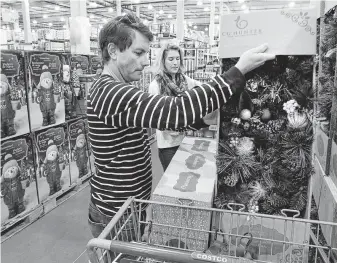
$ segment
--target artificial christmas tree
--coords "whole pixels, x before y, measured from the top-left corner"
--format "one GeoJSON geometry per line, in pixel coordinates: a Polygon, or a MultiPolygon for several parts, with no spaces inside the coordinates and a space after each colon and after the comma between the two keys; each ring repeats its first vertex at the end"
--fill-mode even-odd
{"type": "MultiPolygon", "coordinates": [[[[245,205],[247,211],[271,214],[281,214],[281,209],[288,209],[299,210],[303,215],[306,209],[308,181],[312,173],[311,158],[311,149],[313,141],[312,125],[309,119],[313,105],[312,77],[313,59],[309,56],[278,56],[275,60],[267,63],[262,67],[247,75],[247,83],[246,90],[239,96],[235,96],[221,109],[220,126],[220,140],[217,161],[219,180],[219,190],[215,202],[216,206],[223,208],[229,203],[240,203],[245,205]]],[[[236,59],[225,59],[223,63],[223,70],[227,70],[236,63],[236,59]]]]}

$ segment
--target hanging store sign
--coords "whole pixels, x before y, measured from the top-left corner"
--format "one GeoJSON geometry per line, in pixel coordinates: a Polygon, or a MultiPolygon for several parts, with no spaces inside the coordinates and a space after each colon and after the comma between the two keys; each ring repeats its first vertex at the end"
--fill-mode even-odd
{"type": "Polygon", "coordinates": [[[17,11],[10,9],[5,8],[1,8],[1,19],[3,23],[14,23],[19,20],[19,16],[17,11]]]}
{"type": "Polygon", "coordinates": [[[273,10],[257,12],[234,14],[226,14],[221,17],[219,55],[221,58],[240,57],[244,51],[268,42],[269,47],[268,52],[278,55],[309,55],[316,54],[316,8],[303,8],[301,9],[291,9],[273,10]]]}

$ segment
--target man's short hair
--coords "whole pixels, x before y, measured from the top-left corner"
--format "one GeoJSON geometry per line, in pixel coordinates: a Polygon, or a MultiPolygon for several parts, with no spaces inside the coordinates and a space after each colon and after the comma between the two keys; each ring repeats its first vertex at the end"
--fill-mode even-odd
{"type": "Polygon", "coordinates": [[[102,60],[104,64],[110,60],[110,56],[108,52],[108,44],[113,43],[121,52],[130,47],[135,36],[135,31],[139,32],[149,39],[149,41],[153,41],[153,35],[147,26],[141,22],[141,21],[138,17],[131,13],[127,13],[127,14],[123,16],[119,16],[111,20],[104,25],[99,34],[99,45],[102,56],[102,60]]]}

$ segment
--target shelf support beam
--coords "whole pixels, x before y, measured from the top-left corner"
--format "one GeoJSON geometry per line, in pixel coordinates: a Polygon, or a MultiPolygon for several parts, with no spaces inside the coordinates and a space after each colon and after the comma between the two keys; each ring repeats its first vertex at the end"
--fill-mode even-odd
{"type": "Polygon", "coordinates": [[[181,41],[185,40],[184,39],[184,3],[186,1],[182,0],[177,0],[177,16],[176,21],[177,39],[181,41]]]}

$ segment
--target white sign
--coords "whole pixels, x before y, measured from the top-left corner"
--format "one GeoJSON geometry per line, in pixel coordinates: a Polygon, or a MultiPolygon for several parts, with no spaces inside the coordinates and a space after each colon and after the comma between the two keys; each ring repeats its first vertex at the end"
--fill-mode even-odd
{"type": "Polygon", "coordinates": [[[219,55],[221,58],[240,57],[243,52],[247,50],[268,42],[269,47],[268,52],[278,55],[307,55],[316,54],[316,8],[304,8],[302,9],[291,9],[273,10],[257,12],[234,14],[226,14],[221,17],[219,55]]]}
{"type": "Polygon", "coordinates": [[[14,10],[5,8],[1,8],[1,10],[2,22],[11,23],[16,23],[14,22],[18,21],[19,17],[18,12],[14,10]]]}

